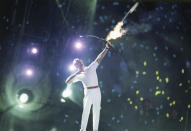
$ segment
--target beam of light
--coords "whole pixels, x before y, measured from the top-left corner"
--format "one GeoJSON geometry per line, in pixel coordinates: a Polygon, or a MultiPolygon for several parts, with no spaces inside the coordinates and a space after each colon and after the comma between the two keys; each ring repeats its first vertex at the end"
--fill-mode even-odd
{"type": "MultiPolygon", "coordinates": [[[[64,8],[60,8],[60,11],[64,21],[67,27],[69,27],[69,23],[65,16],[67,16],[67,15],[63,9],[64,8]]],[[[61,2],[60,0],[56,0],[56,3],[58,7],[62,7],[61,2]]],[[[70,0],[69,2],[71,2],[70,0]]]]}
{"type": "Polygon", "coordinates": [[[79,50],[82,49],[83,45],[82,42],[78,41],[75,43],[75,48],[79,50]]]}
{"type": "Polygon", "coordinates": [[[65,88],[67,89],[63,91],[62,96],[62,97],[67,98],[65,97],[70,97],[72,94],[72,92],[70,88],[65,88]]]}
{"type": "Polygon", "coordinates": [[[79,88],[80,85],[76,84],[78,85],[74,84],[68,84],[66,88],[65,88],[61,94],[61,99],[59,100],[63,103],[67,100],[69,99],[71,101],[78,105],[78,106],[82,107],[81,99],[83,99],[83,97],[82,92],[83,92],[82,88],[79,88]],[[69,96],[68,95],[69,92],[69,95],[71,96],[69,96]],[[63,96],[68,96],[66,97],[63,96]],[[68,90],[69,88],[69,91],[68,90]]]}
{"type": "Polygon", "coordinates": [[[18,107],[20,108],[24,108],[24,105],[23,104],[19,104],[18,107]]]}
{"type": "Polygon", "coordinates": [[[92,30],[92,26],[93,28],[92,24],[94,20],[95,16],[96,9],[97,5],[97,0],[90,0],[88,1],[89,3],[89,8],[88,12],[89,16],[89,22],[87,26],[88,26],[88,32],[91,32],[92,30]]]}
{"type": "Polygon", "coordinates": [[[32,77],[34,75],[34,71],[31,69],[29,68],[25,70],[25,75],[29,77],[32,77]]]}
{"type": "Polygon", "coordinates": [[[129,13],[133,13],[137,7],[139,3],[138,2],[128,11],[130,12],[127,12],[125,16],[122,20],[123,21],[118,22],[115,26],[113,30],[109,32],[106,38],[107,41],[112,40],[113,38],[113,40],[121,37],[126,34],[126,33],[128,29],[123,29],[122,27],[124,24],[124,19],[126,19],[126,17],[127,17],[129,13]]]}
{"type": "Polygon", "coordinates": [[[35,55],[38,54],[38,49],[35,47],[34,46],[31,50],[31,53],[35,55]]]}
{"type": "Polygon", "coordinates": [[[28,94],[24,93],[22,93],[19,97],[19,101],[24,104],[25,103],[27,103],[29,99],[29,98],[28,94]]]}

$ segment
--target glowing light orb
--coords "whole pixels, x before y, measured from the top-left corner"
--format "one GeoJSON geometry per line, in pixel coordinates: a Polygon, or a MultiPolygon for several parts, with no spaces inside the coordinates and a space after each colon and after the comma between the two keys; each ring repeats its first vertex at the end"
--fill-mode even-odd
{"type": "Polygon", "coordinates": [[[69,71],[73,72],[74,70],[75,72],[76,68],[72,63],[70,66],[69,64],[69,71]]]}
{"type": "Polygon", "coordinates": [[[168,95],[167,100],[170,100],[170,97],[168,95]]]}
{"type": "Polygon", "coordinates": [[[22,93],[19,97],[19,101],[24,104],[25,103],[27,103],[29,99],[29,98],[28,94],[24,93],[22,93]]]}
{"type": "Polygon", "coordinates": [[[155,97],[156,96],[161,94],[161,91],[156,91],[155,93],[155,97]]]}
{"type": "Polygon", "coordinates": [[[24,108],[24,105],[23,104],[19,104],[18,107],[20,108],[24,108]]]}
{"type": "Polygon", "coordinates": [[[170,114],[169,116],[169,113],[166,113],[166,117],[169,118],[170,114]]]}
{"type": "Polygon", "coordinates": [[[144,62],[144,66],[147,66],[147,62],[145,60],[144,62]]]}
{"type": "Polygon", "coordinates": [[[71,96],[72,95],[72,91],[71,90],[67,88],[67,89],[63,91],[62,96],[63,97],[65,98],[71,96]]]}
{"type": "Polygon", "coordinates": [[[135,107],[134,105],[135,110],[139,109],[138,108],[137,104],[135,107]]]}
{"type": "Polygon", "coordinates": [[[155,78],[158,80],[161,78],[158,76],[155,78]]]}
{"type": "Polygon", "coordinates": [[[183,85],[180,81],[179,86],[180,87],[184,86],[183,85]]]}
{"type": "Polygon", "coordinates": [[[142,97],[140,97],[140,101],[143,101],[145,99],[142,97]]]}
{"type": "Polygon", "coordinates": [[[156,86],[156,90],[160,89],[159,88],[159,86],[156,86]]]}
{"type": "Polygon", "coordinates": [[[190,91],[187,89],[186,88],[185,93],[188,93],[190,91]]]}
{"type": "Polygon", "coordinates": [[[144,72],[142,72],[143,75],[147,75],[146,74],[145,70],[144,72]]]}
{"type": "Polygon", "coordinates": [[[66,101],[66,100],[62,98],[59,100],[63,103],[67,102],[66,101]]]}
{"type": "Polygon", "coordinates": [[[32,77],[34,75],[34,71],[31,69],[29,68],[25,70],[25,75],[29,77],[32,77]]]}
{"type": "Polygon", "coordinates": [[[169,78],[167,76],[165,79],[166,83],[169,83],[169,78]]]}
{"type": "Polygon", "coordinates": [[[127,101],[130,101],[132,99],[128,98],[127,101]]]}
{"type": "Polygon", "coordinates": [[[32,55],[33,54],[37,54],[38,53],[38,49],[35,47],[34,46],[31,50],[32,55]]]}
{"type": "Polygon", "coordinates": [[[75,48],[79,50],[82,49],[83,45],[82,43],[78,41],[78,42],[75,43],[75,48]]]}
{"type": "Polygon", "coordinates": [[[139,90],[136,90],[136,95],[140,94],[139,93],[139,90]]]}
{"type": "Polygon", "coordinates": [[[184,119],[184,117],[182,115],[179,120],[181,123],[184,119]]]}

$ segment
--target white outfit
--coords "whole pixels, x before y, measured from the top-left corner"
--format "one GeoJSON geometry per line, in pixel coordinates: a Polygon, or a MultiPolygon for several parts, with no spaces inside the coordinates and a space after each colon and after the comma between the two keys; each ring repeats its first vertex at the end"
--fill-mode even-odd
{"type": "Polygon", "coordinates": [[[98,66],[99,65],[97,61],[93,61],[89,66],[84,68],[84,72],[81,73],[74,77],[72,81],[74,82],[81,81],[83,85],[84,89],[83,109],[81,124],[81,131],[86,131],[87,124],[91,107],[93,104],[93,130],[98,130],[99,122],[100,113],[101,95],[100,88],[87,89],[87,87],[99,86],[98,85],[98,80],[96,70],[98,66]]]}

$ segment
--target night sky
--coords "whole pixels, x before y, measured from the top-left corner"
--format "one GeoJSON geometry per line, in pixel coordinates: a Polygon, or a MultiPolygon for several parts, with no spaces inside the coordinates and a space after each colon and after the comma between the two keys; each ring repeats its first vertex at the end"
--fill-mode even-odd
{"type": "MultiPolygon", "coordinates": [[[[73,72],[68,69],[74,58],[79,58],[83,60],[86,65],[90,64],[104,48],[104,42],[95,38],[87,37],[80,38],[80,35],[94,35],[104,38],[125,15],[137,0],[1,0],[0,3],[0,131],[75,131],[80,129],[83,95],[83,88],[80,82],[71,85],[72,95],[66,98],[62,98],[62,93],[67,87],[64,80],[73,72]],[[24,104],[19,101],[23,93],[28,95],[28,101],[24,104]],[[77,50],[74,46],[76,41],[82,42],[83,46],[82,50],[77,50]]],[[[136,10],[125,19],[123,28],[127,29],[127,33],[120,38],[111,41],[115,49],[110,49],[97,70],[102,96],[101,112],[99,128],[99,131],[191,131],[191,38],[191,2],[188,0],[167,0],[154,2],[151,0],[139,0],[139,5],[136,10]]],[[[87,130],[92,130],[92,113],[89,119],[87,130]]]]}

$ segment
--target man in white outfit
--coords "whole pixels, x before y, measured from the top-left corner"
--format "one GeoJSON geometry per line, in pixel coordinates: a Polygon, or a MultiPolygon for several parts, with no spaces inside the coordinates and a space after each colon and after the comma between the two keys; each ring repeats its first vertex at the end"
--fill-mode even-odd
{"type": "Polygon", "coordinates": [[[69,84],[79,81],[81,81],[83,85],[84,89],[83,109],[81,124],[81,128],[80,131],[86,131],[89,115],[91,107],[92,105],[93,107],[93,131],[98,131],[99,121],[100,114],[101,100],[101,94],[100,89],[98,85],[98,80],[96,70],[101,61],[108,51],[109,47],[111,44],[109,41],[106,41],[106,46],[104,49],[97,57],[89,66],[85,67],[82,60],[78,59],[79,58],[74,59],[73,63],[74,65],[78,70],[77,72],[71,75],[66,79],[66,83],[69,84]]]}

